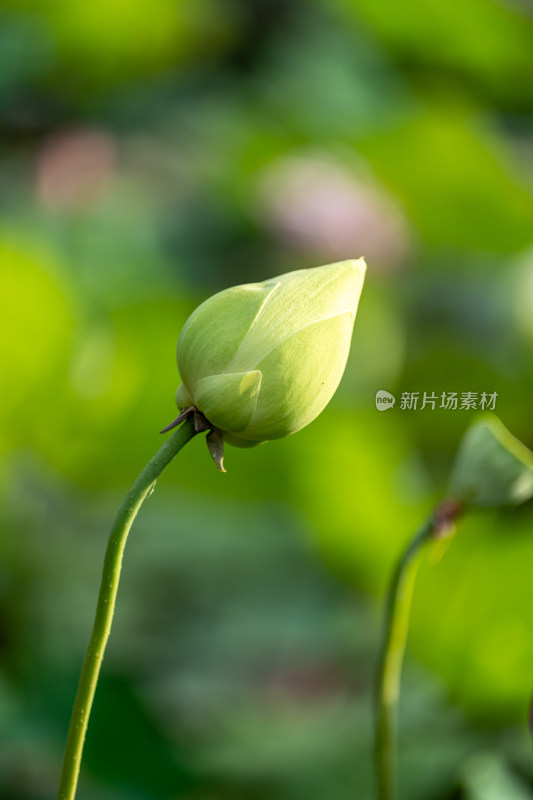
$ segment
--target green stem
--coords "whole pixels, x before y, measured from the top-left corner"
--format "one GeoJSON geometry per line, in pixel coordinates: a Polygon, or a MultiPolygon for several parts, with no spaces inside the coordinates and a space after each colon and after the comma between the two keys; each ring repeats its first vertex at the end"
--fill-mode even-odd
{"type": "Polygon", "coordinates": [[[82,669],[69,727],[57,800],[74,800],[77,786],[85,737],[102,661],[110,632],[120,577],[123,553],[131,526],[143,502],[152,492],[158,477],[178,452],[196,433],[191,417],[168,439],[147,465],[130,490],[113,523],[105,555],[101,583],[93,628],[82,669]]]}
{"type": "Polygon", "coordinates": [[[384,633],[379,665],[377,692],[377,717],[375,747],[379,800],[393,800],[396,795],[396,789],[397,713],[403,659],[407,638],[414,585],[424,544],[429,540],[436,531],[435,516],[433,515],[424,524],[409,543],[398,562],[392,577],[387,598],[384,633]]]}

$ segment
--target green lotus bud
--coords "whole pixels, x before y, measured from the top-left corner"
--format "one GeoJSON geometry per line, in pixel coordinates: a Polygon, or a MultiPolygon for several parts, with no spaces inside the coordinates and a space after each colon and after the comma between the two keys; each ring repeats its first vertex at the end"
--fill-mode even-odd
{"type": "Polygon", "coordinates": [[[511,434],[496,416],[488,414],[478,418],[467,431],[459,448],[452,475],[451,493],[465,505],[476,506],[497,506],[518,504],[533,497],[533,453],[511,434]]]}
{"type": "Polygon", "coordinates": [[[237,446],[246,447],[292,434],[311,422],[326,406],[338,386],[346,365],[355,316],[365,275],[365,261],[358,259],[290,273],[259,283],[236,286],[214,295],[199,306],[186,322],[178,342],[178,367],[183,382],[177,392],[176,399],[179,409],[200,411],[207,422],[207,427],[219,432],[224,441],[237,446]]]}

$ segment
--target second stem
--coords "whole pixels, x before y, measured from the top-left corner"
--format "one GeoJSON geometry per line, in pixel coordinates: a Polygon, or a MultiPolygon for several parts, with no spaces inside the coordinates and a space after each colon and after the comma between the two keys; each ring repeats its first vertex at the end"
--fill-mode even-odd
{"type": "Polygon", "coordinates": [[[414,585],[423,547],[435,528],[432,516],[420,529],[410,542],[397,563],[391,581],[386,602],[385,619],[382,648],[380,653],[376,702],[376,717],[375,752],[379,800],[394,800],[396,793],[397,710],[400,689],[402,665],[406,645],[414,585]]]}

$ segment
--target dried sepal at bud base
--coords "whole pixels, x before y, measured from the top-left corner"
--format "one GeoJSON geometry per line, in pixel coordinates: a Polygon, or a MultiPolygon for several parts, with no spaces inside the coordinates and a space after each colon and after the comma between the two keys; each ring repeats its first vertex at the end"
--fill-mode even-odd
{"type": "Polygon", "coordinates": [[[247,447],[292,434],[312,421],[326,406],[338,386],[346,365],[356,312],[364,280],[366,265],[359,259],[293,272],[259,283],[237,286],[218,293],[200,305],[186,322],[178,343],[178,365],[182,381],[175,399],[180,409],[193,407],[202,413],[212,427],[220,431],[224,441],[240,447],[247,447]]]}
{"type": "Polygon", "coordinates": [[[451,494],[467,506],[482,507],[493,507],[519,504],[533,497],[533,453],[521,442],[510,433],[496,415],[487,414],[477,419],[467,431],[460,445],[453,470],[451,484],[451,494]]]}
{"type": "Polygon", "coordinates": [[[219,471],[226,472],[223,461],[224,455],[224,442],[222,433],[216,429],[212,429],[207,435],[206,439],[209,451],[219,471]]]}

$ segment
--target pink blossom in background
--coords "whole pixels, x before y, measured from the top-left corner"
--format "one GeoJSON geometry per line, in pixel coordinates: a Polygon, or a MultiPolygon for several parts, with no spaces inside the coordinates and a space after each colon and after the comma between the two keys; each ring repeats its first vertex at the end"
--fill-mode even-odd
{"type": "Polygon", "coordinates": [[[361,178],[351,172],[349,168],[327,157],[290,157],[277,161],[261,174],[258,187],[258,212],[262,222],[277,236],[293,248],[316,254],[328,261],[362,255],[374,266],[385,268],[395,267],[405,258],[410,249],[410,234],[403,214],[391,198],[366,177],[361,178]]]}
{"type": "Polygon", "coordinates": [[[36,186],[38,198],[46,208],[57,211],[77,209],[93,202],[98,198],[109,183],[115,172],[116,166],[116,147],[112,138],[107,132],[80,129],[58,132],[45,141],[38,156],[36,186]]]}

